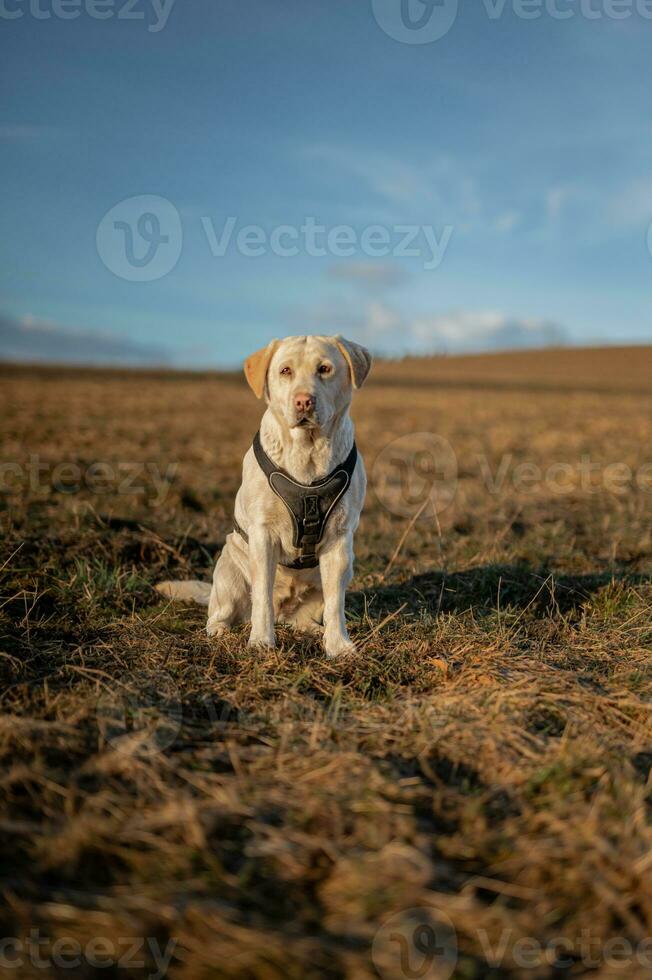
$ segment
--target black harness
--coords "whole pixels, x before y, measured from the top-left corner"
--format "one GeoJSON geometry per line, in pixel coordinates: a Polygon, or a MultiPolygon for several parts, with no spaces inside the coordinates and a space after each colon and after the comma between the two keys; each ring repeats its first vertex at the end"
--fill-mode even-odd
{"type": "MultiPolygon", "coordinates": [[[[310,569],[318,566],[316,549],[323,536],[329,516],[348,488],[357,462],[357,449],[355,443],[345,461],[338,466],[326,477],[307,485],[298,483],[284,470],[274,464],[262,447],[259,432],[253,440],[253,449],[257,462],[265,474],[272,490],[284,503],[293,522],[293,546],[299,550],[299,556],[294,562],[282,563],[284,567],[295,569],[310,569]]],[[[247,542],[248,536],[234,519],[234,530],[247,542]]]]}

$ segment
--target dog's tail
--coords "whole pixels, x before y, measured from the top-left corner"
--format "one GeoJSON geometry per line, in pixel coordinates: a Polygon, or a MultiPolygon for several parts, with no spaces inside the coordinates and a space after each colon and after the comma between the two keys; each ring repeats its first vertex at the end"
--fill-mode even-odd
{"type": "Polygon", "coordinates": [[[156,585],[155,588],[158,592],[170,599],[197,603],[204,606],[208,606],[211,592],[211,583],[194,580],[189,580],[187,581],[165,581],[156,585]]]}

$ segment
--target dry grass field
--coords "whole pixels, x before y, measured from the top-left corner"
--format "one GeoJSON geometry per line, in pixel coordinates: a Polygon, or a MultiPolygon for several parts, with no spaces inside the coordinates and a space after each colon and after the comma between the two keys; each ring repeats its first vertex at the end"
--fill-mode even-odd
{"type": "Polygon", "coordinates": [[[371,484],[356,545],[356,575],[346,607],[357,656],[326,661],[313,641],[280,629],[280,647],[267,655],[246,650],[246,629],[225,640],[208,641],[200,608],[167,603],[151,587],[162,578],[207,577],[229,527],[241,461],[262,410],[240,377],[0,368],[0,656],[1,684],[0,908],[1,976],[240,978],[255,980],[561,976],[650,977],[652,970],[652,348],[535,353],[380,364],[352,411],[371,484]],[[443,476],[429,446],[453,462],[443,476]]]}

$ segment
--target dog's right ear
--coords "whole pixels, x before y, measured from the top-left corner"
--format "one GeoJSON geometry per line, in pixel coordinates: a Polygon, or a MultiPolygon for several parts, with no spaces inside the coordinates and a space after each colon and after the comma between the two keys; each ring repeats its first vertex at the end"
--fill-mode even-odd
{"type": "Polygon", "coordinates": [[[265,389],[267,374],[270,362],[279,345],[280,341],[274,338],[266,347],[259,350],[246,359],[244,365],[244,371],[247,382],[255,394],[257,398],[262,399],[265,389]]]}
{"type": "Polygon", "coordinates": [[[340,335],[335,336],[335,343],[347,362],[349,367],[352,385],[355,389],[360,388],[366,379],[371,368],[372,358],[368,350],[364,347],[356,343],[347,340],[340,335]]]}

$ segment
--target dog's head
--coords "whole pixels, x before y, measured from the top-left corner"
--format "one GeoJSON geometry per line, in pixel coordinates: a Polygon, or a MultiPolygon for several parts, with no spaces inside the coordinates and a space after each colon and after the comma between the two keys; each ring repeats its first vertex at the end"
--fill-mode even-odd
{"type": "Polygon", "coordinates": [[[364,347],[340,337],[312,336],[297,336],[271,342],[246,360],[244,368],[247,381],[258,398],[265,397],[276,414],[281,416],[291,429],[323,429],[349,406],[353,388],[360,388],[367,376],[371,366],[371,355],[364,347]]]}

